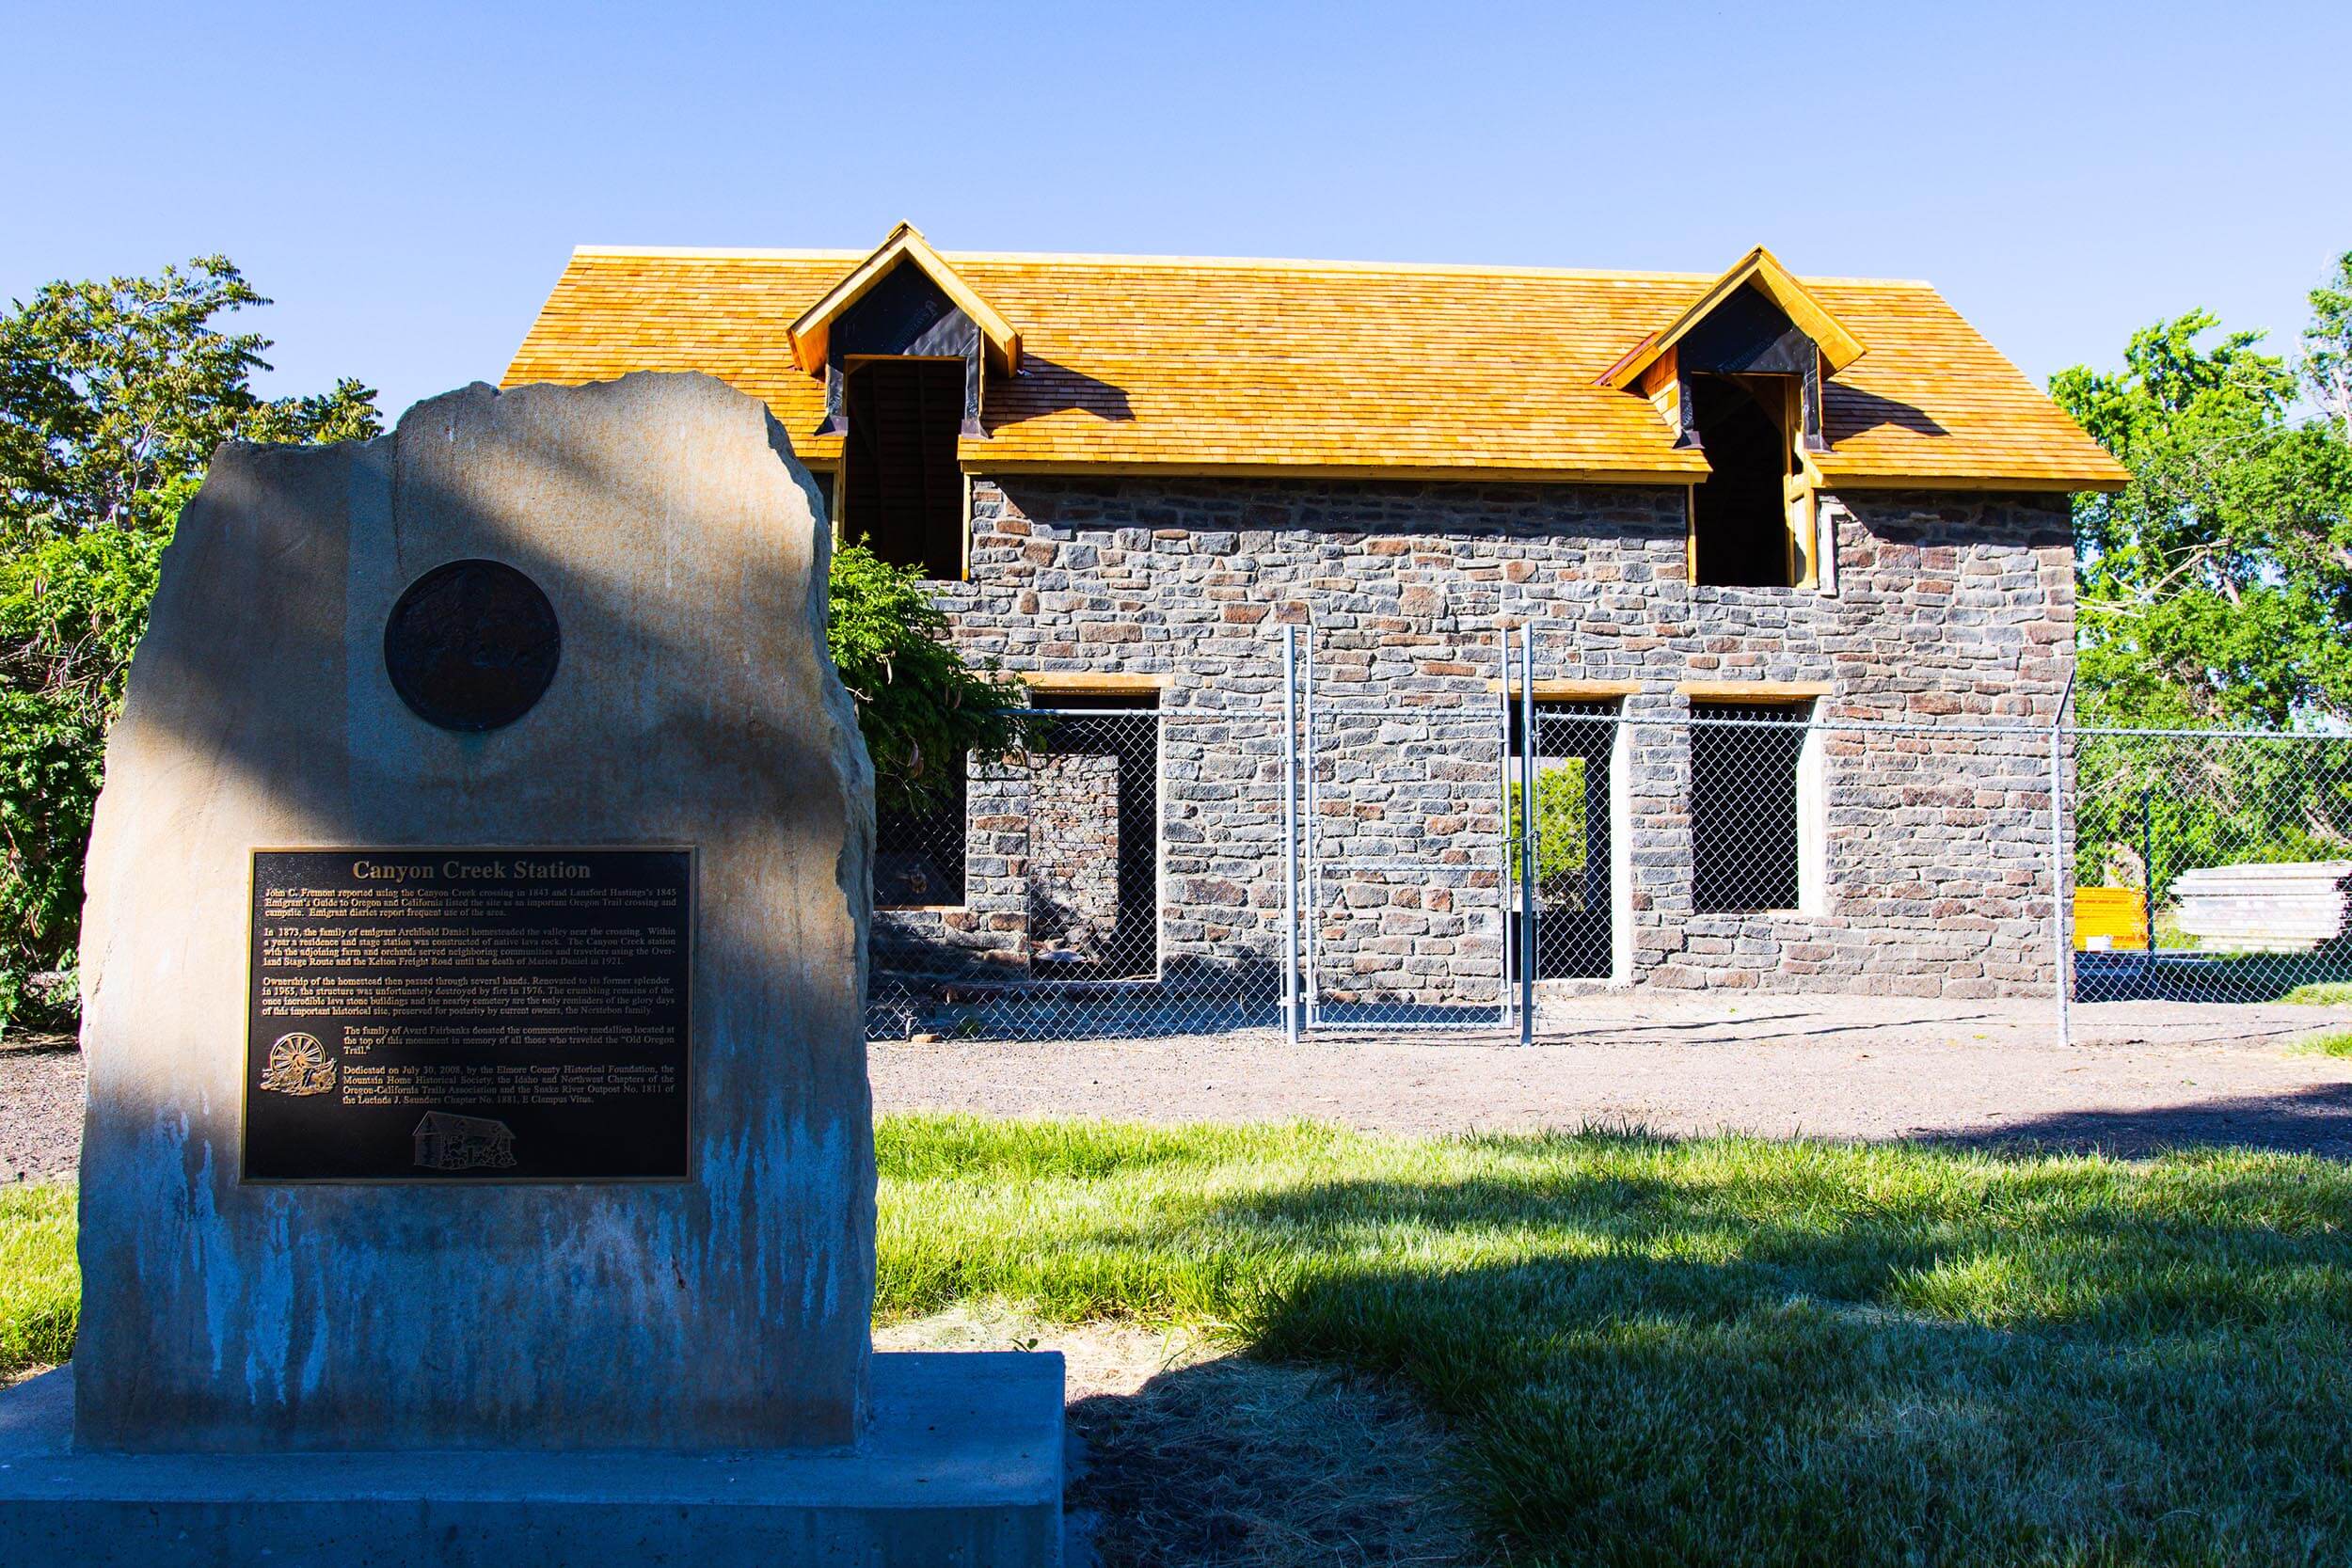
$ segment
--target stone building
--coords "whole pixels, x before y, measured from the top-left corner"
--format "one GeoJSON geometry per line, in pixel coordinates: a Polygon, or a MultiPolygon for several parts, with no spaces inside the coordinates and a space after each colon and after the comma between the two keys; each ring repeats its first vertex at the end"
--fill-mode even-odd
{"type": "Polygon", "coordinates": [[[1522,725],[1505,713],[1504,626],[1530,628],[1539,752],[1567,840],[1543,888],[1540,975],[1627,985],[1804,987],[1973,996],[2048,984],[2051,973],[2046,735],[2072,669],[2070,492],[2120,487],[2123,471],[1924,282],[1793,277],[1760,248],[1720,276],[1491,267],[937,252],[903,225],[874,252],[579,249],[505,376],[577,383],[643,370],[706,370],[764,399],[832,496],[838,528],[930,577],[966,650],[1023,674],[1038,705],[1063,711],[1030,758],[972,760],[960,801],[935,821],[883,824],[877,962],[999,981],[1155,982],[1280,961],[1294,897],[1324,994],[1438,1006],[1493,996],[1511,960],[1502,754],[1522,725]],[[1285,758],[1295,747],[1316,795],[1302,806],[1319,833],[1304,887],[1285,890],[1285,758]],[[1317,735],[1284,729],[1284,627],[1312,628],[1317,735]]]}

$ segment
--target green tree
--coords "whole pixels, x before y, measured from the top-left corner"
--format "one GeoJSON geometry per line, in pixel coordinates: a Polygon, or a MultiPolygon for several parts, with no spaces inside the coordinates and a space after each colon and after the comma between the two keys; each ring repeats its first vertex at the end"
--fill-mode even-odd
{"type": "MultiPolygon", "coordinates": [[[[2260,333],[2215,334],[2217,318],[2195,310],[2133,335],[2120,373],[2074,367],[2053,378],[2053,396],[2131,470],[2131,484],[2119,494],[2079,496],[2075,512],[2079,692],[2087,718],[2124,723],[2269,725],[2352,718],[2352,445],[2330,420],[2307,417],[2297,402],[2298,373],[2283,358],[2262,353],[2260,333]]],[[[2312,294],[2315,315],[2327,319],[2328,290],[2312,294]]],[[[2325,372],[2317,352],[2306,360],[2307,376],[2325,372]]]]}
{"type": "MultiPolygon", "coordinates": [[[[144,627],[168,529],[103,528],[42,540],[0,562],[0,841],[7,855],[0,888],[0,1023],[18,1014],[31,975],[44,970],[70,967],[78,939],[83,862],[102,774],[104,734],[120,705],[130,657],[144,627]]],[[[34,1012],[54,1017],[71,1009],[71,997],[50,996],[34,1012]]]]}
{"type": "Polygon", "coordinates": [[[2352,442],[2352,250],[2339,257],[2331,280],[2309,295],[2314,318],[2303,337],[2305,383],[2313,403],[2346,442],[2352,442]]]}
{"type": "MultiPolygon", "coordinates": [[[[1582,758],[1546,759],[1539,765],[1535,786],[1535,845],[1538,896],[1546,903],[1582,902],[1582,878],[1587,853],[1585,763],[1582,758]]],[[[1523,832],[1522,785],[1516,779],[1508,784],[1510,843],[1517,847],[1523,832]]],[[[1515,851],[1511,863],[1515,883],[1519,874],[1519,861],[1515,851]]]]}
{"type": "MultiPolygon", "coordinates": [[[[271,343],[260,333],[226,331],[220,318],[268,303],[227,260],[214,255],[151,277],[50,283],[0,316],[0,1022],[21,1014],[32,975],[71,965],[78,941],[84,852],[102,772],[105,732],[120,706],[130,657],[144,628],[162,553],[215,447],[223,441],[326,441],[372,436],[381,428],[371,389],[347,378],[320,395],[265,399],[249,385],[271,343]]],[[[53,1013],[72,1007],[64,996],[42,999],[53,1013]]]]}
{"type": "Polygon", "coordinates": [[[166,526],[177,514],[164,499],[176,483],[199,473],[222,441],[332,441],[371,436],[381,429],[373,390],[349,378],[318,395],[265,400],[249,384],[271,342],[258,333],[223,331],[215,318],[269,304],[226,258],[207,255],[151,277],[50,283],[0,317],[0,525],[8,543],[67,535],[95,527],[166,526]]]}
{"type": "MultiPolygon", "coordinates": [[[[2261,333],[2221,333],[2213,315],[2196,310],[2133,335],[2120,373],[2075,367],[2053,378],[2052,394],[2131,470],[2128,489],[2076,499],[2078,696],[2085,719],[2113,726],[2338,729],[2352,723],[2352,253],[2344,255],[2326,286],[2312,292],[2299,364],[2263,352],[2261,333]]],[[[2147,889],[2161,907],[2180,871],[2203,865],[2340,857],[2352,847],[2352,792],[2338,747],[2104,735],[2085,736],[2077,751],[2076,873],[2088,884],[2107,880],[2147,889]],[[2158,863],[2141,865],[2143,838],[2158,863]]]]}
{"type": "Polygon", "coordinates": [[[829,646],[834,663],[856,703],[860,726],[874,766],[879,808],[916,814],[936,803],[968,751],[997,755],[1017,750],[1026,729],[1015,712],[1025,697],[1018,682],[990,663],[977,669],[966,663],[950,641],[950,626],[917,573],[888,563],[861,541],[835,546],[830,577],[829,646]]]}

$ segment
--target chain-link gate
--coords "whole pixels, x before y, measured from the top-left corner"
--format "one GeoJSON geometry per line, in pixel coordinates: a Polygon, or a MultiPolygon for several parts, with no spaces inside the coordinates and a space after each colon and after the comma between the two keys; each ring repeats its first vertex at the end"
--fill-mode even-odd
{"type": "Polygon", "coordinates": [[[1370,691],[1318,671],[1318,631],[1285,628],[1285,659],[1292,672],[1285,724],[1296,754],[1286,774],[1296,793],[1291,822],[1296,973],[1289,987],[1294,1027],[1342,1032],[1497,1029],[1510,1020],[1511,852],[1506,825],[1511,808],[1510,745],[1502,700],[1442,685],[1404,695],[1370,691]]]}

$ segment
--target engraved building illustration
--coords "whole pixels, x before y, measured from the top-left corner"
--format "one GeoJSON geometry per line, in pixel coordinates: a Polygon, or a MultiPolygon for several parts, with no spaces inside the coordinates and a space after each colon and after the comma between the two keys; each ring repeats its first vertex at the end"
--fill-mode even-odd
{"type": "Polygon", "coordinates": [[[421,1168],[447,1172],[492,1168],[512,1168],[516,1164],[513,1132],[501,1120],[437,1112],[426,1113],[414,1130],[414,1164],[421,1168]]]}

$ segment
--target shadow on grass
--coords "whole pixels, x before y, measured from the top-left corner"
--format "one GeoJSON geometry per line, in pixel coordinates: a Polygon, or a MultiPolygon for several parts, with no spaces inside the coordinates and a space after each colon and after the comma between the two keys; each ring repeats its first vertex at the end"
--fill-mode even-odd
{"type": "Polygon", "coordinates": [[[2352,1543],[2352,1488],[2335,1456],[2352,1404],[2352,1265],[2345,1189],[2280,1196],[2277,1173],[2169,1205],[2112,1166],[1998,1162],[1966,1180],[1873,1195],[1867,1163],[1840,1169],[1834,1156],[1820,1169],[1700,1179],[1551,1173],[1446,1182],[1339,1181],[1276,1189],[1209,1207],[1198,1223],[1243,1246],[1271,1242],[1307,1259],[1258,1303],[1245,1328],[1257,1354],[1337,1363],[1404,1379],[1465,1433],[1477,1517],[1515,1554],[1561,1562],[2342,1560],[2352,1543]]]}
{"type": "Polygon", "coordinates": [[[1164,1370],[1130,1392],[1091,1394],[1072,1403],[1069,1423],[1082,1444],[1069,1505],[1090,1517],[1092,1544],[1105,1568],[1213,1562],[1226,1568],[1375,1568],[1473,1560],[1474,1542],[1447,1482],[1459,1459],[1455,1444],[1406,1395],[1380,1381],[1306,1363],[1227,1356],[1164,1370]]]}

